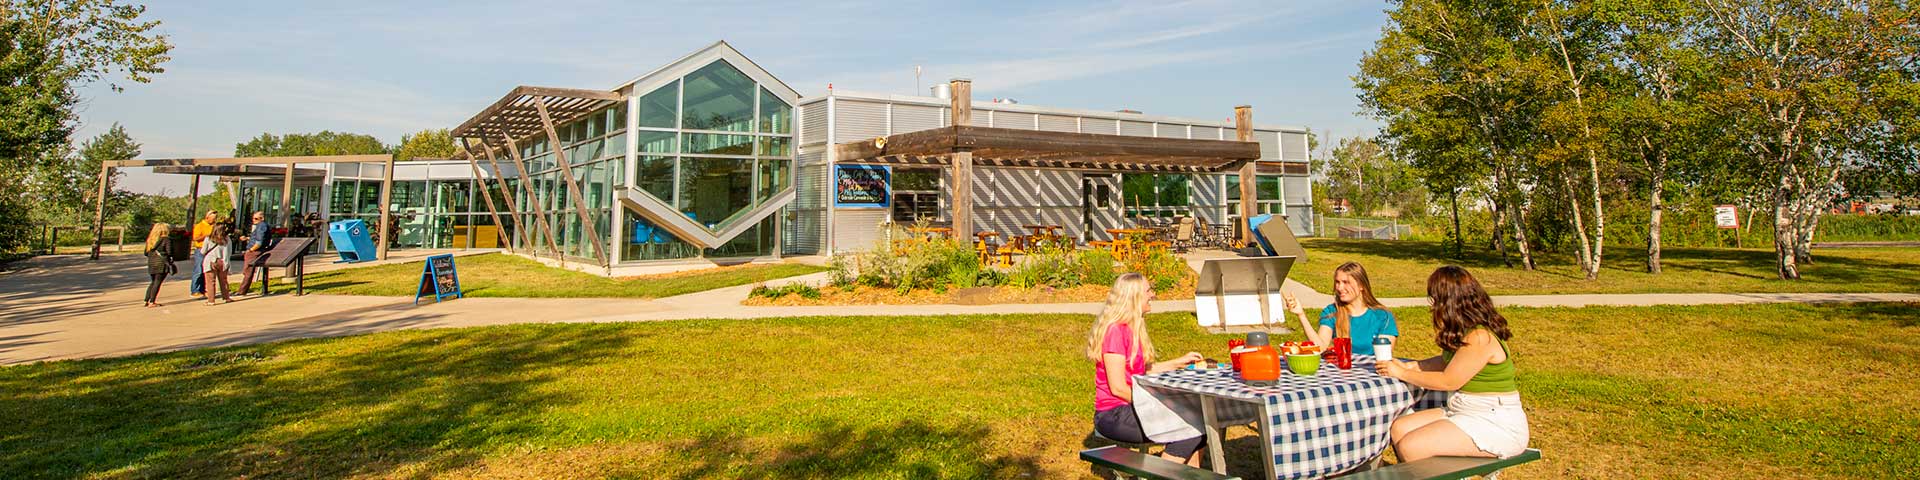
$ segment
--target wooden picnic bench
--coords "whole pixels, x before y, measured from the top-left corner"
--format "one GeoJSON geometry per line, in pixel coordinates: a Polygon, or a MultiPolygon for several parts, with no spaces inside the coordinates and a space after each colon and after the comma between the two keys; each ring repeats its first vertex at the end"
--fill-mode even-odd
{"type": "MultiPolygon", "coordinates": [[[[1338,477],[1343,480],[1448,480],[1487,475],[1501,470],[1541,459],[1540,451],[1528,448],[1521,454],[1507,458],[1490,458],[1442,456],[1398,464],[1338,477]]],[[[1081,451],[1079,455],[1082,460],[1123,474],[1151,480],[1238,480],[1238,478],[1188,466],[1118,446],[1109,446],[1081,451]]]]}

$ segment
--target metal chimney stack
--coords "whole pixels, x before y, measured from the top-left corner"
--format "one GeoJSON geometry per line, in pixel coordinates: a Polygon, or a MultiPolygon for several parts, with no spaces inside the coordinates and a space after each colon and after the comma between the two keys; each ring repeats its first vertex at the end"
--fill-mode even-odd
{"type": "Polygon", "coordinates": [[[931,96],[944,100],[951,100],[951,88],[950,84],[944,83],[943,83],[930,86],[931,96]]]}

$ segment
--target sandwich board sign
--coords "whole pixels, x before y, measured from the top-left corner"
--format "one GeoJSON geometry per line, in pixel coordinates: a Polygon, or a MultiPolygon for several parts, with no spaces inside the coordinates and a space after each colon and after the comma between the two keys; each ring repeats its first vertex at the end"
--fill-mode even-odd
{"type": "Polygon", "coordinates": [[[1716,205],[1714,211],[1714,218],[1717,227],[1721,229],[1734,229],[1739,228],[1739,224],[1736,207],[1735,205],[1716,205]]]}
{"type": "Polygon", "coordinates": [[[416,306],[420,298],[431,296],[438,302],[450,298],[463,298],[453,254],[442,254],[429,257],[424,264],[414,302],[416,306]]]}

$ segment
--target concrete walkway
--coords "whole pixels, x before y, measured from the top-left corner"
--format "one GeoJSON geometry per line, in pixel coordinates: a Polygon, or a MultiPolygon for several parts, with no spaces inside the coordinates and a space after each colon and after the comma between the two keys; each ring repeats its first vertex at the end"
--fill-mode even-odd
{"type": "MultiPolygon", "coordinates": [[[[82,256],[48,256],[31,259],[0,276],[0,365],[62,359],[110,357],[193,348],[258,343],[297,338],[340,336],[393,330],[531,323],[652,321],[702,318],[737,319],[803,316],[901,316],[991,314],[1097,314],[1099,303],[988,305],[903,305],[783,307],[739,305],[751,287],[739,286],[660,299],[539,299],[473,298],[415,306],[408,298],[324,295],[252,297],[212,307],[185,297],[186,283],[179,275],[165,283],[160,300],[168,306],[150,309],[139,306],[145,285],[144,256],[115,254],[90,263],[82,256]]],[[[1555,295],[1494,297],[1502,306],[1551,306],[1778,303],[1783,302],[1920,302],[1920,294],[1640,294],[1636,295],[1555,295]]],[[[1331,297],[1289,280],[1284,288],[1310,306],[1331,303],[1331,297]]],[[[1191,300],[1154,301],[1154,311],[1192,311],[1191,300]]],[[[825,283],[825,272],[770,282],[773,286],[790,282],[825,283]]],[[[1390,306],[1425,305],[1424,298],[1383,299],[1390,306]]]]}

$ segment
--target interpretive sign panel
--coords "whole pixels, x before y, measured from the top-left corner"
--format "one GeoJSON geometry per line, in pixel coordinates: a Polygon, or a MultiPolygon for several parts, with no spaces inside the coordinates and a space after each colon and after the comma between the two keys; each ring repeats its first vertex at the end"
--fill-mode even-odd
{"type": "Polygon", "coordinates": [[[880,165],[836,165],[834,170],[835,194],[834,202],[837,207],[868,208],[887,208],[890,204],[890,170],[888,166],[880,165]]]}
{"type": "Polygon", "coordinates": [[[1732,205],[1717,205],[1715,208],[1714,218],[1717,227],[1723,229],[1734,229],[1739,228],[1739,224],[1736,206],[1732,205]]]}
{"type": "Polygon", "coordinates": [[[431,296],[437,301],[442,301],[448,297],[457,298],[464,298],[459,282],[456,265],[452,254],[442,254],[429,257],[425,262],[414,302],[417,305],[419,298],[431,296]]]}

